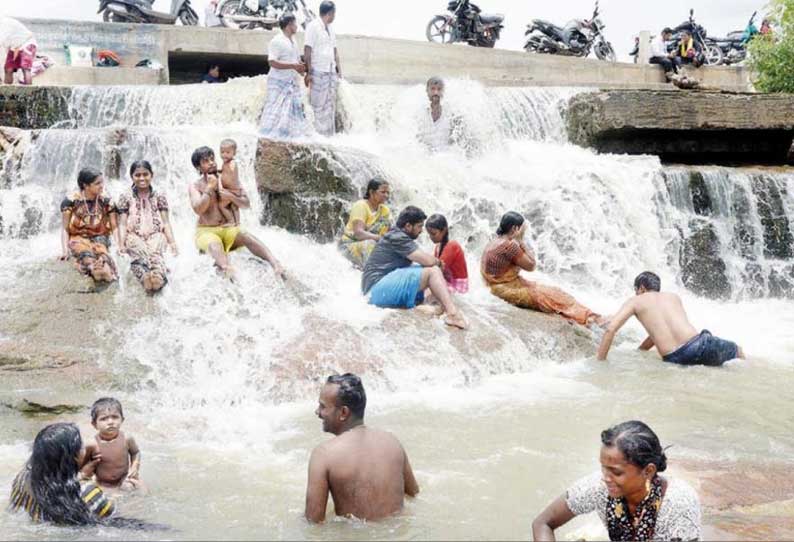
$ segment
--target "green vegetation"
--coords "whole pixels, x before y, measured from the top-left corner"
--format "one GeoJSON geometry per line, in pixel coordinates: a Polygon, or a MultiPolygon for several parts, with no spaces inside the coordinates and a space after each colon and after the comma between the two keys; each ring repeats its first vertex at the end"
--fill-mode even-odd
{"type": "Polygon", "coordinates": [[[757,74],[754,83],[756,89],[762,92],[794,93],[794,0],[770,0],[768,18],[772,23],[774,31],[771,36],[758,36],[749,44],[749,65],[757,74]]]}

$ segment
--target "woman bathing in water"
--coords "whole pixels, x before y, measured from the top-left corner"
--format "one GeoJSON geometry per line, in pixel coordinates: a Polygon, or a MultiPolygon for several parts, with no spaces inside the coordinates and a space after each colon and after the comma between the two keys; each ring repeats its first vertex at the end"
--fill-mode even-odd
{"type": "Polygon", "coordinates": [[[550,314],[558,314],[569,320],[582,325],[605,324],[606,320],[575,300],[572,296],[558,288],[539,284],[528,280],[520,276],[521,269],[532,273],[536,268],[536,260],[534,252],[525,241],[527,225],[523,216],[514,212],[508,212],[502,217],[496,238],[486,246],[481,261],[481,273],[492,294],[516,306],[550,314]]]}
{"type": "Polygon", "coordinates": [[[429,238],[436,245],[434,254],[443,264],[443,274],[451,292],[462,293],[467,293],[469,288],[467,264],[462,247],[457,241],[449,239],[449,228],[446,218],[440,214],[434,214],[427,220],[425,224],[429,238]]]}
{"type": "Polygon", "coordinates": [[[384,180],[375,178],[369,181],[366,191],[366,197],[358,201],[351,207],[349,219],[342,237],[339,243],[339,248],[342,253],[356,268],[363,269],[377,242],[388,232],[392,225],[390,209],[386,204],[390,196],[390,184],[384,180]]]}
{"type": "Polygon", "coordinates": [[[120,251],[127,254],[131,259],[130,267],[133,274],[140,282],[146,292],[152,294],[161,290],[168,282],[168,271],[164,257],[166,246],[170,247],[172,253],[177,256],[178,252],[169,218],[169,206],[165,195],[152,189],[154,174],[152,166],[147,160],[135,161],[131,166],[130,173],[133,183],[130,193],[123,195],[119,200],[117,207],[120,218],[120,251]]]}
{"type": "Polygon", "coordinates": [[[62,254],[60,259],[65,261],[73,257],[80,272],[92,278],[97,282],[109,283],[118,279],[116,265],[109,255],[110,235],[118,236],[117,221],[117,210],[109,198],[103,196],[104,179],[100,172],[90,169],[84,169],[79,172],[77,182],[79,190],[61,202],[62,224],[62,254]]]}
{"type": "Polygon", "coordinates": [[[701,533],[701,510],[698,497],[692,487],[682,480],[659,476],[667,468],[667,459],[658,437],[644,422],[629,421],[603,431],[601,435],[602,445],[600,455],[601,471],[579,481],[547,507],[533,522],[533,538],[537,541],[555,541],[554,531],[567,523],[576,516],[596,512],[608,531],[611,541],[642,541],[699,540],[701,533]]]}

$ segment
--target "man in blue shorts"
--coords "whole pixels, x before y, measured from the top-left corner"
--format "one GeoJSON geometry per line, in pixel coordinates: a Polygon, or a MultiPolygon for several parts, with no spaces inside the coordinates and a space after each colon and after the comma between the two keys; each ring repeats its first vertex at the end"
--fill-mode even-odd
{"type": "Polygon", "coordinates": [[[445,324],[465,330],[468,324],[454,303],[445,281],[441,267],[443,263],[432,255],[421,250],[415,240],[422,233],[426,216],[422,210],[413,206],[408,206],[402,211],[397,219],[395,227],[386,233],[373,250],[364,268],[362,279],[362,291],[364,295],[370,294],[370,303],[382,308],[400,308],[411,309],[424,301],[424,292],[428,287],[432,294],[441,304],[446,312],[445,324]]]}
{"type": "Polygon", "coordinates": [[[689,321],[680,298],[674,293],[660,293],[661,281],[655,273],[645,272],[636,277],[634,285],[636,295],[627,301],[615,316],[611,318],[598,350],[598,360],[605,360],[616,333],[632,316],[636,316],[647,332],[649,336],[640,346],[641,350],[649,350],[655,346],[665,362],[683,365],[695,365],[720,366],[727,361],[735,359],[744,359],[744,353],[737,344],[714,336],[707,330],[698,333],[689,321]]]}

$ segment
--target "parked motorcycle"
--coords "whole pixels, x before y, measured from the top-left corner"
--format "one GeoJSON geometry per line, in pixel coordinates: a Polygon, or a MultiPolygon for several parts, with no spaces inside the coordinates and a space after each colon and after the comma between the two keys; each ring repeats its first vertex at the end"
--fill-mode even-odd
{"type": "Polygon", "coordinates": [[[727,65],[743,62],[747,56],[747,47],[752,39],[761,32],[755,25],[755,19],[758,13],[754,11],[744,31],[739,31],[731,32],[724,38],[713,38],[713,43],[717,45],[723,53],[723,63],[727,65]]]}
{"type": "Polygon", "coordinates": [[[186,26],[194,26],[198,24],[199,18],[197,14],[192,8],[190,0],[172,0],[170,12],[166,13],[152,10],[154,0],[100,0],[98,13],[102,13],[104,22],[116,22],[162,24],[175,24],[178,19],[186,26]]]}
{"type": "Polygon", "coordinates": [[[429,42],[446,43],[464,42],[474,46],[493,48],[500,37],[500,33],[503,28],[504,15],[483,15],[479,7],[468,0],[453,0],[448,3],[448,10],[452,15],[437,15],[427,24],[426,35],[429,42]]]}
{"type": "Polygon", "coordinates": [[[586,58],[593,49],[597,58],[601,60],[616,62],[616,55],[612,46],[606,39],[603,33],[605,26],[599,17],[599,4],[597,0],[591,19],[575,19],[569,22],[562,28],[547,21],[536,19],[529,24],[526,33],[527,39],[524,49],[528,52],[580,57],[586,58]]]}
{"type": "Polygon", "coordinates": [[[230,28],[251,29],[263,28],[270,31],[277,26],[279,18],[287,13],[297,13],[299,8],[298,3],[303,14],[304,20],[302,24],[304,28],[317,16],[308,8],[304,0],[222,0],[217,6],[217,14],[223,26],[230,28]]]}
{"type": "Polygon", "coordinates": [[[708,39],[707,33],[705,28],[694,21],[694,10],[690,9],[689,19],[673,29],[674,34],[673,39],[667,43],[668,51],[674,51],[681,37],[681,33],[685,31],[689,32],[693,39],[695,49],[703,64],[715,66],[723,63],[723,51],[712,40],[708,39]]]}

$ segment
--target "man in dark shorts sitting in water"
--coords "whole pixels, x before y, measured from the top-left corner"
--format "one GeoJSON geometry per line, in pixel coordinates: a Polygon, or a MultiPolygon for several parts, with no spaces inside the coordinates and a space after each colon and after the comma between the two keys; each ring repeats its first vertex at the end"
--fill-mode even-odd
{"type": "Polygon", "coordinates": [[[314,449],[309,463],[305,515],[310,522],[321,522],[325,519],[328,494],[332,495],[336,515],[364,520],[378,520],[397,513],[403,508],[405,495],[417,496],[419,489],[406,453],[398,439],[390,433],[369,427],[364,425],[366,394],[360,377],[349,374],[329,376],[321,392],[316,413],[323,422],[323,430],[337,436],[314,449]]]}
{"type": "Polygon", "coordinates": [[[650,336],[639,346],[641,350],[649,350],[655,346],[664,361],[681,365],[697,365],[720,366],[728,360],[745,358],[742,349],[735,343],[714,337],[707,329],[698,334],[689,321],[679,296],[672,293],[660,293],[661,281],[657,275],[651,272],[644,272],[637,277],[634,284],[636,295],[627,301],[617,314],[613,316],[601,342],[598,352],[598,359],[605,361],[616,332],[633,316],[636,316],[650,336]]]}

